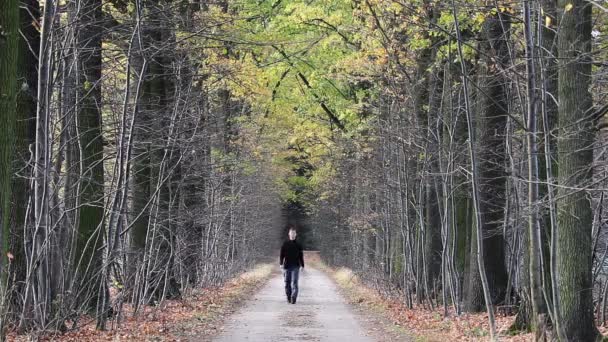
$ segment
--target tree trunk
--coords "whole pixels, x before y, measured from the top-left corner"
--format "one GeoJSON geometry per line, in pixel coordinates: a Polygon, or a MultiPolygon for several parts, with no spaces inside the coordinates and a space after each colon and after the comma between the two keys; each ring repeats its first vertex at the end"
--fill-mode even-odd
{"type": "Polygon", "coordinates": [[[476,137],[472,111],[469,99],[470,99],[467,76],[468,76],[463,50],[462,37],[459,25],[455,2],[456,1],[452,0],[452,9],[457,39],[458,56],[461,62],[462,78],[467,126],[468,138],[468,149],[471,168],[471,185],[473,197],[473,204],[475,215],[475,219],[477,252],[476,255],[478,271],[474,273],[479,274],[483,292],[485,305],[487,312],[491,340],[496,340],[496,330],[492,295],[485,262],[484,233],[482,229],[485,217],[482,210],[482,205],[480,197],[480,182],[481,175],[478,164],[478,156],[476,150],[476,137]]]}
{"type": "MultiPolygon", "coordinates": [[[[434,136],[435,128],[430,126],[436,118],[438,104],[441,98],[442,77],[437,76],[438,70],[428,71],[436,57],[436,47],[430,46],[420,50],[417,60],[416,81],[414,89],[414,108],[421,131],[421,137],[424,141],[425,150],[419,152],[425,156],[424,164],[425,178],[423,182],[424,188],[419,197],[421,213],[425,219],[420,219],[422,243],[418,263],[416,298],[419,304],[426,299],[430,299],[431,293],[426,293],[431,290],[440,275],[441,267],[441,226],[436,185],[431,174],[438,173],[437,150],[437,140],[434,136]]],[[[426,11],[427,20],[436,21],[433,7],[429,5],[426,11]]]]}
{"type": "Polygon", "coordinates": [[[149,222],[149,209],[148,202],[151,196],[151,184],[150,137],[151,130],[149,126],[150,117],[147,105],[149,90],[149,75],[150,65],[143,55],[147,46],[145,42],[148,38],[148,29],[149,21],[147,17],[147,5],[145,1],[139,1],[135,12],[136,20],[139,24],[132,43],[130,60],[132,73],[131,77],[136,81],[131,83],[131,91],[133,112],[132,143],[132,159],[126,162],[132,164],[129,190],[130,198],[128,211],[130,215],[128,221],[132,227],[129,233],[129,250],[126,282],[128,288],[133,288],[131,301],[138,306],[141,298],[142,276],[143,272],[142,265],[149,222]]]}
{"type": "MultiPolygon", "coordinates": [[[[39,47],[39,33],[33,24],[33,19],[39,20],[40,13],[38,0],[22,0],[20,10],[20,28],[22,35],[19,40],[18,79],[18,85],[21,89],[17,97],[17,120],[15,128],[15,156],[13,166],[12,192],[11,235],[9,251],[15,256],[11,268],[10,285],[16,293],[23,294],[27,272],[26,268],[25,233],[26,227],[32,224],[31,211],[27,212],[28,202],[30,195],[30,186],[28,178],[32,173],[29,147],[35,142],[34,120],[36,116],[37,72],[37,54],[29,47],[39,47]]],[[[13,303],[15,312],[21,312],[23,301],[14,299],[13,303]]]]}
{"type": "Polygon", "coordinates": [[[430,289],[435,289],[441,273],[442,255],[443,246],[441,232],[442,227],[441,216],[439,206],[441,193],[437,176],[440,172],[439,161],[439,146],[441,130],[438,126],[438,118],[441,102],[441,98],[443,86],[443,72],[441,67],[432,69],[428,76],[430,89],[429,98],[429,102],[426,125],[427,129],[426,140],[427,138],[427,146],[426,153],[427,157],[428,169],[425,204],[426,223],[425,232],[425,242],[424,251],[427,273],[427,282],[430,289]]]}
{"type": "Polygon", "coordinates": [[[594,341],[599,334],[594,322],[593,310],[592,257],[592,213],[590,201],[585,191],[577,190],[592,180],[594,128],[591,115],[587,112],[592,108],[592,98],[590,93],[592,8],[588,2],[581,0],[558,0],[558,11],[562,14],[558,36],[559,72],[558,76],[559,90],[559,133],[558,138],[559,184],[557,206],[558,217],[557,246],[558,297],[563,329],[570,341],[594,341]]]}
{"type": "MultiPolygon", "coordinates": [[[[19,0],[5,0],[0,3],[0,133],[0,242],[1,246],[0,257],[0,296],[5,296],[6,290],[5,286],[8,275],[11,260],[7,257],[9,251],[10,231],[10,208],[12,181],[13,161],[15,137],[14,132],[16,123],[17,95],[18,86],[17,81],[19,38],[19,11],[19,0]]],[[[6,314],[2,309],[0,323],[0,337],[3,341],[6,314]]]]}
{"type": "Polygon", "coordinates": [[[50,213],[51,190],[49,185],[51,181],[51,110],[50,106],[51,98],[51,69],[52,51],[51,36],[53,20],[57,6],[56,1],[48,0],[44,3],[44,11],[41,34],[38,67],[39,73],[37,89],[36,135],[34,165],[32,198],[34,215],[34,226],[31,238],[34,242],[28,260],[28,264],[32,265],[31,273],[33,280],[29,286],[33,287],[32,291],[26,290],[26,307],[29,300],[34,307],[36,323],[40,326],[45,326],[52,315],[52,307],[56,294],[58,275],[51,272],[53,261],[54,249],[50,245],[53,235],[50,213]]]}
{"type": "Polygon", "coordinates": [[[169,187],[165,183],[165,178],[172,167],[167,159],[170,147],[167,145],[170,138],[174,111],[172,102],[175,88],[172,72],[172,55],[166,45],[174,40],[171,23],[170,1],[152,2],[145,1],[143,7],[144,22],[142,30],[144,48],[143,57],[150,63],[143,77],[144,81],[139,101],[141,109],[138,113],[135,142],[134,181],[133,195],[134,215],[141,215],[135,223],[132,235],[134,254],[137,258],[144,253],[141,283],[140,303],[146,303],[151,299],[158,301],[166,297],[176,297],[179,293],[173,274],[173,245],[175,240],[171,222],[167,217],[170,205],[169,187]]]}
{"type": "Polygon", "coordinates": [[[101,54],[102,42],[102,8],[101,0],[80,0],[78,15],[76,19],[76,55],[78,68],[77,97],[77,131],[80,154],[79,204],[78,227],[77,231],[75,259],[78,292],[80,304],[84,305],[92,312],[101,309],[99,313],[106,311],[105,308],[97,308],[98,301],[107,291],[107,287],[100,278],[103,259],[104,225],[104,188],[103,145],[101,107],[102,101],[101,94],[102,58],[101,54]]]}
{"type": "MultiPolygon", "coordinates": [[[[505,144],[505,136],[507,120],[507,113],[506,79],[503,72],[508,56],[507,46],[509,23],[501,13],[488,16],[482,29],[481,51],[484,51],[480,67],[477,93],[478,109],[476,126],[477,142],[476,147],[479,158],[479,166],[480,195],[479,202],[483,225],[480,229],[483,233],[485,262],[491,295],[492,302],[497,303],[504,299],[508,277],[505,264],[504,241],[502,230],[502,223],[505,205],[505,184],[506,180],[505,163],[506,159],[505,144]]],[[[477,247],[472,243],[470,263],[470,280],[466,306],[468,311],[481,311],[484,307],[481,281],[476,261],[477,247]]]]}

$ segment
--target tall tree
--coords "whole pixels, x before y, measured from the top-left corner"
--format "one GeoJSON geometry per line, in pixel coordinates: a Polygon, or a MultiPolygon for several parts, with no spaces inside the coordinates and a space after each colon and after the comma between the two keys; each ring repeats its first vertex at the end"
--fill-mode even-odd
{"type": "Polygon", "coordinates": [[[26,274],[25,245],[24,247],[26,225],[31,223],[31,217],[27,210],[30,187],[28,178],[31,174],[30,153],[29,149],[35,138],[35,127],[37,83],[38,76],[37,69],[37,49],[40,43],[39,33],[36,27],[40,14],[39,4],[38,0],[21,0],[20,13],[20,26],[21,36],[19,41],[18,78],[19,91],[17,99],[17,119],[15,133],[15,146],[16,152],[13,168],[14,172],[13,179],[12,204],[11,243],[10,249],[15,257],[12,271],[15,275],[12,279],[17,292],[22,291],[26,274]]]}
{"type": "MultiPolygon", "coordinates": [[[[0,242],[1,246],[0,263],[0,277],[3,287],[8,272],[9,260],[7,256],[9,246],[10,232],[9,228],[10,206],[12,184],[11,180],[14,150],[14,131],[16,123],[17,97],[17,76],[18,58],[19,0],[7,0],[0,3],[0,242]]],[[[6,289],[2,288],[2,296],[6,289]]],[[[4,324],[0,324],[1,329],[4,324]]]]}
{"type": "Polygon", "coordinates": [[[539,190],[538,180],[539,176],[538,146],[537,135],[537,116],[538,100],[537,95],[535,50],[533,30],[532,11],[530,3],[525,2],[523,8],[524,30],[526,61],[526,85],[527,91],[526,114],[527,134],[526,139],[528,170],[528,202],[529,210],[528,219],[527,256],[526,260],[529,265],[527,281],[529,285],[529,296],[532,306],[531,326],[536,333],[536,340],[545,339],[545,334],[547,315],[547,308],[543,288],[543,250],[538,206],[539,190]]]}
{"type": "Polygon", "coordinates": [[[424,33],[429,45],[419,51],[415,76],[416,83],[414,89],[414,108],[422,134],[421,138],[425,141],[423,153],[425,157],[425,186],[419,199],[423,212],[419,213],[425,218],[421,222],[421,254],[418,260],[417,287],[417,298],[419,302],[429,296],[431,291],[440,275],[442,242],[441,241],[441,225],[438,200],[438,191],[435,176],[439,172],[438,151],[438,140],[436,124],[441,98],[442,80],[441,67],[433,66],[437,53],[437,39],[431,39],[429,33],[433,30],[436,23],[438,14],[434,6],[425,1],[423,9],[428,25],[428,30],[424,33]]]}
{"type": "MultiPolygon", "coordinates": [[[[130,206],[132,227],[130,237],[131,257],[127,269],[128,285],[137,288],[141,285],[141,269],[148,231],[150,212],[148,202],[152,193],[152,175],[150,155],[151,129],[150,125],[151,117],[148,109],[150,98],[151,67],[146,59],[145,52],[152,43],[151,23],[149,17],[149,2],[145,1],[136,1],[136,7],[134,11],[135,20],[139,25],[135,32],[136,36],[133,40],[131,59],[133,73],[136,76],[131,84],[133,88],[132,93],[134,113],[133,144],[132,170],[133,174],[130,192],[132,196],[132,201],[130,206]]],[[[139,302],[142,294],[140,289],[134,291],[133,301],[139,302]]]]}
{"type": "MultiPolygon", "coordinates": [[[[483,223],[484,257],[492,301],[496,303],[504,298],[508,276],[505,265],[504,240],[502,229],[505,201],[505,184],[506,178],[505,165],[506,159],[505,142],[508,108],[508,103],[504,70],[509,57],[507,44],[510,24],[505,13],[488,13],[482,28],[480,49],[481,55],[480,69],[478,72],[476,130],[477,140],[476,148],[479,159],[479,177],[480,187],[479,208],[483,223]]],[[[470,278],[466,306],[468,311],[481,311],[484,306],[482,285],[476,260],[477,250],[476,244],[472,243],[470,262],[470,278]]],[[[473,226],[473,237],[478,230],[473,226]]]]}
{"type": "Polygon", "coordinates": [[[76,59],[78,75],[76,103],[77,113],[77,130],[80,153],[79,202],[75,259],[79,288],[77,289],[81,301],[91,310],[96,310],[99,295],[106,291],[106,286],[100,280],[103,250],[104,214],[104,183],[102,121],[101,108],[102,104],[101,91],[102,61],[102,35],[103,31],[102,16],[102,5],[101,0],[79,0],[77,5],[76,22],[76,59]]]}
{"type": "Polygon", "coordinates": [[[557,146],[555,130],[558,125],[558,70],[557,29],[558,25],[556,5],[556,0],[542,0],[540,13],[545,16],[540,35],[540,71],[541,106],[544,154],[541,155],[544,162],[540,166],[540,180],[547,180],[547,186],[540,186],[542,196],[546,192],[548,202],[547,211],[543,213],[542,239],[545,270],[544,278],[546,281],[545,290],[549,299],[546,303],[547,309],[552,311],[553,324],[562,340],[564,339],[560,313],[557,286],[556,246],[557,216],[554,184],[558,173],[557,146]]]}
{"type": "Polygon", "coordinates": [[[558,109],[559,129],[558,140],[559,184],[557,200],[557,247],[558,297],[563,329],[569,341],[594,341],[599,333],[594,323],[593,308],[592,261],[592,225],[593,217],[590,201],[585,191],[581,190],[592,178],[594,129],[592,117],[589,112],[592,107],[592,97],[589,89],[591,81],[591,54],[592,7],[589,2],[582,0],[559,0],[557,8],[561,17],[558,35],[558,48],[559,60],[558,83],[559,105],[558,109]]]}
{"type": "Polygon", "coordinates": [[[32,190],[30,192],[33,210],[34,224],[29,238],[33,240],[28,256],[28,275],[32,276],[33,280],[27,284],[24,307],[34,307],[34,320],[40,326],[45,326],[52,314],[52,304],[56,296],[58,274],[54,274],[51,270],[54,261],[52,255],[55,249],[50,246],[53,233],[52,226],[50,201],[52,197],[50,184],[52,140],[51,128],[52,72],[52,42],[53,20],[56,14],[58,3],[52,0],[46,0],[43,4],[44,9],[42,20],[38,64],[37,102],[36,117],[36,132],[34,158],[32,190]]]}
{"type": "MultiPolygon", "coordinates": [[[[174,44],[172,1],[141,1],[140,8],[143,24],[141,29],[142,49],[134,58],[142,58],[148,63],[141,76],[143,80],[138,103],[135,137],[135,147],[133,201],[134,215],[140,216],[135,222],[132,234],[132,245],[136,254],[146,253],[144,259],[139,259],[145,263],[140,270],[142,276],[141,289],[137,292],[144,300],[139,302],[144,303],[153,298],[158,301],[163,295],[170,297],[177,295],[178,291],[172,276],[167,276],[173,269],[170,265],[173,261],[172,246],[174,239],[170,221],[167,217],[170,195],[166,180],[172,166],[168,159],[174,145],[169,145],[173,138],[173,115],[175,111],[172,106],[175,86],[172,66],[173,56],[172,52],[166,45],[174,44]]],[[[136,64],[143,63],[137,60],[136,64]]]]}

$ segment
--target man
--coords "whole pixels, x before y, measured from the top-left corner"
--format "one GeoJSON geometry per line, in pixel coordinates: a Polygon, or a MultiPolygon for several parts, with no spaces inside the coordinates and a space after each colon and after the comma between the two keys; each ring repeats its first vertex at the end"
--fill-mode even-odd
{"type": "Polygon", "coordinates": [[[281,248],[280,255],[280,267],[284,270],[285,290],[288,303],[295,304],[298,293],[298,282],[300,266],[303,270],[304,268],[303,250],[299,243],[295,241],[297,234],[295,228],[291,227],[288,233],[289,240],[284,242],[281,248]]]}

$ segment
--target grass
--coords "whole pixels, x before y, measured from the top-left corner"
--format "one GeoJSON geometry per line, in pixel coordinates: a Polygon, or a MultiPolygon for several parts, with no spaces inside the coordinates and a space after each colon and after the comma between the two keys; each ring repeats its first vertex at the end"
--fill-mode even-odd
{"type": "MultiPolygon", "coordinates": [[[[442,307],[433,311],[418,307],[409,310],[399,298],[388,298],[367,285],[350,269],[343,267],[335,268],[330,267],[319,260],[315,262],[314,266],[328,274],[341,289],[351,304],[358,306],[363,310],[383,317],[408,334],[413,341],[429,342],[436,341],[481,341],[489,339],[486,315],[485,313],[463,314],[458,316],[451,312],[448,317],[444,317],[442,307]]],[[[508,328],[514,320],[514,316],[500,316],[496,318],[501,341],[533,341],[533,335],[524,333],[513,336],[509,334],[508,328]]]]}

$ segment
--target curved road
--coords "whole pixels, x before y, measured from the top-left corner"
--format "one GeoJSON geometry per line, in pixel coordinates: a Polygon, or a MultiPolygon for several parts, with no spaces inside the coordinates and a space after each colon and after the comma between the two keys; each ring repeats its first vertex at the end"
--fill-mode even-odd
{"type": "Polygon", "coordinates": [[[295,341],[326,341],[369,342],[374,341],[361,326],[351,310],[339,294],[333,282],[324,274],[318,270],[307,267],[300,275],[298,301],[295,305],[287,303],[284,291],[284,285],[282,276],[278,275],[274,277],[238,312],[227,320],[222,333],[215,341],[222,342],[247,341],[262,342],[295,341]]]}

